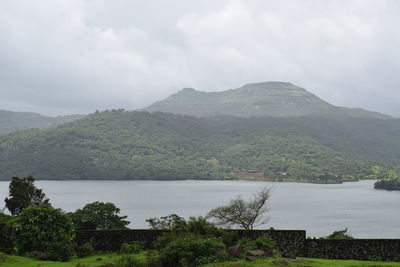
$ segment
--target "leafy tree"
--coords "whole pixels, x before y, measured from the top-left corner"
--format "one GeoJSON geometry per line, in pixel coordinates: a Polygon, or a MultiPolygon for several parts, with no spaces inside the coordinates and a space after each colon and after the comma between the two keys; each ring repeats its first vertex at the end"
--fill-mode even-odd
{"type": "Polygon", "coordinates": [[[161,217],[159,218],[151,218],[146,220],[149,224],[151,228],[151,229],[158,230],[181,230],[187,227],[187,224],[185,219],[175,214],[169,214],[171,215],[161,217]]]}
{"type": "Polygon", "coordinates": [[[48,205],[35,205],[25,209],[14,218],[12,223],[13,233],[13,239],[19,253],[27,253],[35,251],[38,251],[46,253],[48,259],[67,261],[73,253],[73,246],[72,242],[74,237],[74,229],[70,218],[59,209],[56,209],[48,205]]]}
{"type": "Polygon", "coordinates": [[[348,229],[346,228],[342,230],[337,230],[335,231],[331,234],[323,238],[328,239],[355,239],[348,233],[348,229]]]}
{"type": "Polygon", "coordinates": [[[223,226],[228,227],[236,226],[241,227],[245,229],[253,229],[255,226],[265,224],[268,220],[267,214],[269,210],[267,207],[268,201],[271,195],[271,187],[264,187],[261,191],[253,195],[253,198],[247,201],[243,200],[241,196],[239,196],[231,200],[229,204],[225,206],[221,206],[213,209],[208,213],[207,217],[215,219],[217,224],[223,226]]]}
{"type": "Polygon", "coordinates": [[[49,199],[45,195],[42,190],[35,187],[34,183],[35,179],[31,176],[26,177],[22,178],[17,177],[13,177],[10,183],[9,188],[9,198],[5,198],[6,207],[12,215],[16,215],[26,208],[32,205],[49,204],[49,199]]]}
{"type": "Polygon", "coordinates": [[[114,229],[125,229],[130,222],[126,220],[127,216],[119,216],[120,209],[116,207],[113,203],[108,202],[106,203],[97,201],[86,205],[81,209],[76,210],[75,212],[70,214],[74,225],[77,230],[87,230],[91,229],[95,230],[114,229]]]}

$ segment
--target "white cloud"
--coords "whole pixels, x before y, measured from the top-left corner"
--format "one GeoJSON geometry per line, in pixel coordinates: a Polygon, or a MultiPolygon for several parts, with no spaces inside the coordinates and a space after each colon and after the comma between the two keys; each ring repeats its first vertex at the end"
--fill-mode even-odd
{"type": "Polygon", "coordinates": [[[0,108],[31,110],[51,114],[83,112],[109,108],[140,108],[187,86],[209,91],[237,87],[245,83],[272,80],[290,81],[306,88],[327,100],[339,105],[358,106],[389,113],[400,116],[400,109],[396,106],[400,99],[399,84],[400,56],[397,51],[400,41],[399,17],[400,5],[394,0],[375,1],[371,0],[337,1],[332,0],[280,1],[242,0],[208,1],[134,1],[120,0],[72,1],[44,0],[39,2],[31,0],[0,1],[0,108]]]}

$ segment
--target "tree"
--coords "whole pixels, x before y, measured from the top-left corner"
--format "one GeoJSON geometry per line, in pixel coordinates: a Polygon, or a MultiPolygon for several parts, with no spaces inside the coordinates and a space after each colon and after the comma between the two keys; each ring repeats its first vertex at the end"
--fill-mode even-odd
{"type": "Polygon", "coordinates": [[[125,229],[130,222],[126,220],[127,216],[119,216],[120,209],[116,207],[113,203],[108,202],[106,203],[97,201],[86,205],[81,209],[76,210],[74,213],[71,213],[72,220],[74,225],[77,230],[93,230],[116,229],[125,229]]]}
{"type": "Polygon", "coordinates": [[[13,177],[10,183],[9,188],[9,198],[5,198],[6,207],[12,215],[16,215],[26,208],[33,205],[49,204],[49,199],[45,195],[42,190],[35,187],[34,183],[35,179],[31,176],[26,177],[22,178],[17,177],[13,177]]]}
{"type": "Polygon", "coordinates": [[[175,230],[184,229],[187,227],[187,223],[185,219],[175,214],[169,214],[171,215],[161,217],[159,218],[151,218],[146,220],[146,222],[148,222],[151,229],[158,230],[175,230]]]}
{"type": "Polygon", "coordinates": [[[333,233],[325,237],[322,238],[325,239],[355,239],[348,233],[348,229],[346,228],[342,230],[337,230],[333,232],[333,233]]]}
{"type": "Polygon", "coordinates": [[[26,208],[13,219],[13,223],[11,225],[13,229],[13,239],[19,253],[27,253],[35,251],[45,252],[47,259],[67,261],[73,253],[73,246],[72,242],[74,237],[74,229],[70,218],[59,209],[56,209],[48,205],[36,205],[26,208]]]}
{"type": "Polygon", "coordinates": [[[207,218],[213,218],[216,220],[216,224],[222,226],[229,228],[233,226],[237,226],[246,229],[252,229],[256,226],[260,225],[265,224],[268,220],[267,214],[269,210],[267,206],[269,200],[271,195],[271,187],[264,187],[261,191],[253,195],[253,198],[247,201],[243,200],[241,196],[239,196],[231,200],[229,204],[225,206],[221,206],[213,209],[208,213],[207,218]]]}

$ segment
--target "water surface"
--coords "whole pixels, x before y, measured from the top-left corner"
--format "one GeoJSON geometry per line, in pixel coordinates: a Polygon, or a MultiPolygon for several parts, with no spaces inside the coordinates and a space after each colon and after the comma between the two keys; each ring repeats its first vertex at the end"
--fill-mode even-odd
{"type": "MultiPolygon", "coordinates": [[[[303,229],[307,231],[307,235],[319,237],[327,235],[335,230],[347,227],[352,235],[361,238],[400,238],[400,192],[392,192],[372,189],[374,181],[364,181],[331,185],[308,184],[302,183],[270,183],[273,188],[270,206],[270,219],[265,228],[273,227],[277,229],[303,229]]],[[[67,211],[73,211],[84,206],[84,204],[96,201],[107,201],[115,203],[121,210],[121,214],[128,215],[132,228],[147,228],[146,219],[175,213],[184,217],[204,215],[212,208],[227,203],[232,198],[240,194],[246,199],[268,183],[263,182],[245,181],[37,181],[36,185],[44,190],[53,205],[67,211]]],[[[5,199],[8,189],[8,182],[0,182],[0,198],[5,199]]]]}

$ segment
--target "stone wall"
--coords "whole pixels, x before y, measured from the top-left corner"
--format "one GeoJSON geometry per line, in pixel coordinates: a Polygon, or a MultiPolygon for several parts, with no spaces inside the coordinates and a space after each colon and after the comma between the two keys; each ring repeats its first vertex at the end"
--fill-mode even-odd
{"type": "Polygon", "coordinates": [[[313,258],[340,259],[371,260],[381,260],[385,261],[390,260],[400,260],[400,239],[347,239],[343,240],[325,239],[307,239],[305,243],[305,252],[303,256],[313,258]]]}
{"type": "Polygon", "coordinates": [[[134,241],[138,241],[143,244],[144,248],[151,248],[152,243],[165,231],[161,230],[139,229],[132,230],[90,230],[76,231],[76,235],[75,239],[77,244],[80,245],[87,242],[91,242],[95,250],[111,251],[115,251],[120,250],[121,244],[130,242],[134,241]]]}
{"type": "MultiPolygon", "coordinates": [[[[96,230],[76,231],[76,241],[78,245],[80,245],[86,242],[92,242],[93,246],[96,250],[102,250],[115,251],[120,249],[122,243],[128,243],[134,241],[139,241],[147,248],[151,248],[151,244],[165,231],[159,230],[138,229],[136,230],[96,230]]],[[[305,231],[299,230],[300,231],[294,230],[254,230],[250,231],[240,230],[228,230],[234,233],[232,238],[237,239],[245,237],[254,239],[260,237],[269,237],[275,241],[279,249],[283,255],[302,255],[304,250],[304,246],[306,234],[305,231]]]]}

